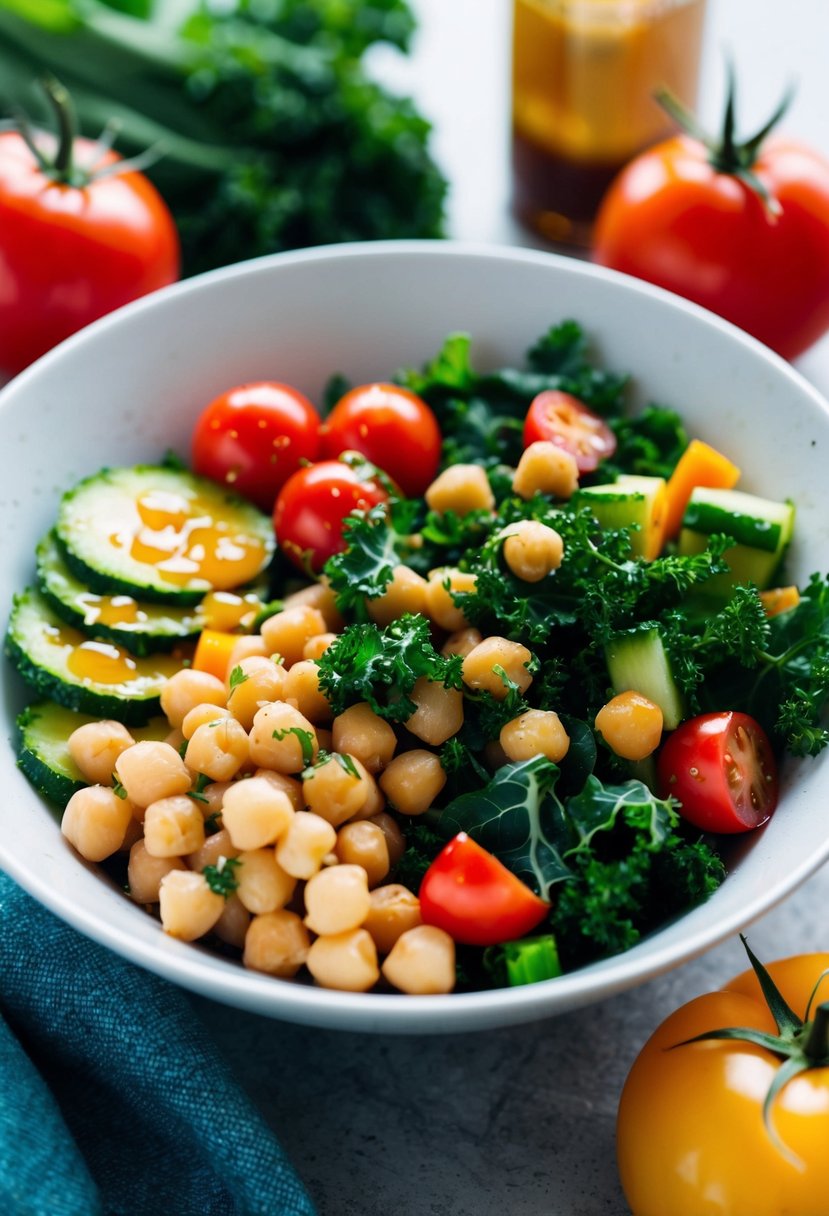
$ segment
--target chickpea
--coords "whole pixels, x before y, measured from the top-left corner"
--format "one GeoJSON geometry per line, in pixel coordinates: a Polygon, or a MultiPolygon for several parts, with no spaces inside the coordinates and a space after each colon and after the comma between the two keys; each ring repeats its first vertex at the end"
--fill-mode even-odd
{"type": "Polygon", "coordinates": [[[142,904],[158,903],[160,882],[166,874],[175,869],[182,870],[187,868],[182,858],[176,857],[158,858],[148,853],[143,840],[138,840],[131,848],[128,864],[127,877],[130,897],[137,903],[142,904]]]}
{"type": "Polygon", "coordinates": [[[317,758],[318,742],[314,726],[298,709],[283,702],[276,702],[264,706],[255,714],[249,738],[250,758],[257,766],[266,767],[284,774],[300,773],[317,758]]]}
{"type": "Polygon", "coordinates": [[[236,858],[239,854],[240,850],[232,843],[229,832],[224,828],[206,838],[202,846],[185,858],[190,869],[201,872],[208,866],[216,866],[221,856],[227,859],[236,858]]]}
{"type": "Polygon", "coordinates": [[[453,632],[446,640],[441,650],[442,657],[450,657],[457,655],[464,657],[483,640],[482,634],[477,629],[470,627],[453,632]]]}
{"type": "Polygon", "coordinates": [[[375,774],[383,769],[393,756],[397,743],[396,735],[390,724],[374,712],[367,703],[359,703],[350,707],[334,719],[332,731],[333,746],[337,752],[350,755],[360,760],[369,773],[375,774]]]}
{"type": "Polygon", "coordinates": [[[199,725],[188,742],[184,760],[191,772],[202,773],[213,781],[221,782],[230,781],[249,760],[249,742],[247,733],[242,724],[230,716],[199,725]]]}
{"type": "Polygon", "coordinates": [[[363,923],[363,927],[370,933],[380,954],[388,954],[402,934],[421,924],[420,904],[418,897],[405,887],[399,884],[389,884],[377,888],[370,892],[370,907],[369,912],[363,923]]]}
{"type": "Polygon", "coordinates": [[[361,764],[353,758],[336,753],[311,769],[303,781],[303,795],[308,809],[336,827],[350,819],[362,809],[368,797],[370,777],[361,764]]]}
{"type": "Polygon", "coordinates": [[[359,927],[368,913],[370,905],[366,871],[360,866],[351,864],[339,864],[320,871],[307,882],[304,893],[306,911],[305,924],[314,932],[321,935],[329,935],[343,933],[359,927]]]}
{"type": "Polygon", "coordinates": [[[426,596],[426,579],[405,565],[396,565],[393,570],[393,574],[382,595],[367,602],[368,613],[372,621],[381,626],[386,626],[408,613],[419,614],[424,612],[426,596]]]}
{"type": "Polygon", "coordinates": [[[337,634],[330,632],[326,632],[310,638],[303,648],[302,658],[305,660],[318,660],[337,638],[337,634]]]}
{"type": "Polygon", "coordinates": [[[175,749],[165,742],[141,741],[124,750],[118,758],[115,765],[116,776],[126,791],[128,799],[138,807],[146,807],[155,801],[187,792],[191,788],[192,776],[184,761],[175,749]]]}
{"type": "Polygon", "coordinates": [[[446,783],[446,775],[436,754],[424,749],[414,749],[397,755],[380,778],[380,785],[392,805],[399,813],[414,816],[422,814],[429,808],[446,783]]]}
{"type": "Polygon", "coordinates": [[[292,978],[307,959],[310,943],[310,936],[300,917],[295,913],[281,909],[254,917],[251,921],[245,936],[243,960],[246,967],[284,978],[292,978]]]}
{"type": "Polygon", "coordinates": [[[87,723],[73,731],[68,740],[69,753],[85,780],[91,785],[111,785],[115,762],[123,751],[135,742],[125,726],[111,719],[87,723]]]}
{"type": "Polygon", "coordinates": [[[264,768],[257,768],[251,776],[260,777],[270,782],[274,787],[283,791],[288,797],[294,810],[301,810],[305,807],[302,792],[302,783],[298,779],[264,768]]]}
{"type": "Polygon", "coordinates": [[[390,815],[385,812],[380,812],[370,817],[368,821],[377,825],[383,831],[388,851],[390,868],[396,866],[406,849],[406,843],[405,838],[396,820],[390,815]]]}
{"type": "Polygon", "coordinates": [[[233,893],[225,901],[225,906],[221,915],[214,927],[214,931],[217,937],[226,943],[239,949],[243,949],[247,931],[251,921],[251,914],[239,899],[237,894],[233,893]]]}
{"type": "Polygon", "coordinates": [[[227,708],[246,730],[250,730],[256,712],[265,704],[284,699],[284,691],[287,675],[285,668],[270,657],[251,655],[240,660],[229,672],[229,694],[227,698],[227,708]]]}
{"type": "Polygon", "coordinates": [[[335,750],[333,746],[333,734],[332,730],[326,727],[316,726],[316,731],[319,748],[320,750],[328,752],[335,750]]]}
{"type": "Polygon", "coordinates": [[[293,664],[286,676],[283,698],[286,702],[295,706],[307,719],[315,724],[331,721],[333,714],[327,698],[320,688],[319,681],[319,669],[316,662],[303,659],[293,664]]]}
{"type": "Polygon", "coordinates": [[[200,796],[199,805],[205,820],[210,819],[216,823],[217,827],[221,827],[221,813],[224,795],[231,783],[227,782],[212,782],[204,786],[199,792],[200,796]]]}
{"type": "Polygon", "coordinates": [[[209,673],[189,668],[183,668],[177,672],[164,683],[160,695],[161,708],[173,728],[180,728],[186,715],[197,705],[209,703],[224,707],[226,703],[226,695],[223,682],[209,673]]]}
{"type": "Polygon", "coordinates": [[[376,887],[388,874],[390,867],[389,848],[382,827],[370,820],[362,820],[346,824],[338,831],[335,852],[341,865],[355,865],[362,868],[366,875],[369,888],[376,887]]]}
{"type": "Polygon", "coordinates": [[[415,736],[432,746],[438,746],[459,731],[463,723],[463,693],[458,689],[448,688],[438,682],[429,680],[425,677],[419,677],[410,694],[410,698],[417,707],[415,711],[406,721],[406,728],[415,736]]]}
{"type": "Polygon", "coordinates": [[[498,636],[490,636],[473,649],[463,660],[462,670],[464,682],[470,687],[487,691],[497,700],[504,700],[509,690],[504,677],[516,684],[523,694],[532,682],[532,676],[526,665],[532,660],[532,653],[523,645],[498,636]]]}
{"type": "Polygon", "coordinates": [[[276,858],[282,868],[290,875],[299,879],[309,879],[320,870],[324,858],[336,847],[336,830],[325,820],[313,813],[301,811],[295,814],[286,832],[279,841],[276,850],[276,858]]]}
{"type": "Polygon", "coordinates": [[[269,658],[271,653],[260,634],[241,635],[232,648],[229,655],[226,673],[228,679],[231,672],[246,659],[253,657],[269,658]]]}
{"type": "Polygon", "coordinates": [[[499,741],[506,758],[511,761],[524,761],[540,754],[557,763],[566,756],[570,743],[570,739],[556,712],[531,709],[504,725],[500,732],[499,741]]]}
{"type": "Polygon", "coordinates": [[[156,857],[183,857],[202,848],[205,842],[204,820],[197,803],[186,795],[176,795],[155,801],[146,808],[144,823],[144,841],[147,852],[156,857]]]}
{"type": "Polygon", "coordinates": [[[603,706],[596,716],[595,725],[607,744],[617,755],[632,761],[644,760],[659,746],[663,729],[663,714],[660,707],[638,692],[630,690],[618,694],[603,706]]]}
{"type": "Polygon", "coordinates": [[[81,856],[90,861],[99,862],[112,855],[120,849],[133,818],[132,807],[127,800],[119,797],[111,787],[96,785],[82,788],[72,795],[64,810],[60,830],[81,856]]]}
{"type": "Polygon", "coordinates": [[[474,592],[476,587],[476,578],[474,574],[450,569],[443,569],[431,572],[427,583],[425,612],[427,616],[437,625],[451,632],[455,632],[469,627],[469,623],[461,609],[456,605],[451,592],[474,592]]]}
{"type": "Polygon", "coordinates": [[[426,490],[424,496],[430,509],[440,513],[451,511],[459,515],[465,515],[477,509],[493,510],[495,506],[495,499],[484,469],[478,465],[468,464],[455,464],[442,471],[426,490]]]}
{"type": "Polygon", "coordinates": [[[337,633],[343,630],[345,623],[343,618],[336,606],[336,597],[327,580],[324,576],[317,582],[309,585],[285,597],[283,604],[283,608],[291,608],[300,605],[317,609],[325,620],[325,629],[337,633]]]}
{"type": "Polygon", "coordinates": [[[134,814],[131,814],[130,819],[125,834],[118,851],[129,853],[132,847],[135,843],[143,838],[143,825],[136,819],[134,814]]]}
{"type": "Polygon", "coordinates": [[[263,777],[252,777],[233,784],[225,793],[222,812],[223,824],[235,846],[241,850],[259,849],[274,843],[286,834],[294,817],[295,813],[288,795],[263,777]]]}
{"type": "Polygon", "coordinates": [[[286,873],[278,863],[273,848],[262,848],[243,852],[238,857],[240,864],[236,872],[237,887],[236,894],[245,908],[253,914],[262,914],[283,908],[292,898],[298,880],[286,873]]]}
{"type": "Polygon", "coordinates": [[[539,492],[563,499],[569,499],[578,487],[579,472],[575,458],[559,446],[549,441],[538,441],[529,445],[522,454],[512,482],[512,489],[526,501],[539,492]]]}
{"type": "Polygon", "coordinates": [[[311,638],[325,632],[327,628],[326,621],[318,609],[302,604],[297,604],[284,608],[262,622],[260,633],[269,653],[281,655],[287,669],[294,663],[301,660],[304,647],[311,638]]]}
{"type": "Polygon", "coordinates": [[[185,941],[193,941],[203,936],[213,928],[224,911],[224,897],[212,891],[203,875],[191,871],[173,869],[161,879],[159,891],[160,915],[162,926],[169,935],[185,941]]]}
{"type": "Polygon", "coordinates": [[[371,937],[364,929],[358,928],[340,934],[320,937],[311,945],[306,961],[309,970],[318,984],[324,987],[345,991],[363,992],[371,988],[379,978],[375,945],[371,937]]]}
{"type": "Polygon", "coordinates": [[[403,992],[414,995],[446,994],[452,991],[456,982],[455,959],[455,945],[448,933],[434,926],[420,925],[406,931],[400,936],[383,964],[382,971],[386,979],[403,992]]]}
{"type": "Polygon", "coordinates": [[[530,583],[539,582],[560,566],[563,556],[563,542],[559,533],[549,526],[535,520],[523,520],[510,525],[503,532],[503,553],[506,564],[517,578],[530,583]]]}
{"type": "Polygon", "coordinates": [[[199,726],[210,724],[231,715],[226,708],[209,703],[202,703],[195,706],[186,714],[180,729],[183,741],[189,741],[199,726]]]}

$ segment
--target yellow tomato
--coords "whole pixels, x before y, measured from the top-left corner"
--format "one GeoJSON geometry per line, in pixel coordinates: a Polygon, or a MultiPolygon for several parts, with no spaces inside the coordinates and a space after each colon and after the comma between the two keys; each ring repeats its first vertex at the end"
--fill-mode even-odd
{"type": "MultiPolygon", "coordinates": [[[[720,991],[701,996],[676,1011],[658,1028],[635,1061],[621,1096],[617,1130],[617,1154],[622,1185],[634,1216],[829,1216],[829,1043],[809,1067],[785,1084],[769,1108],[769,1125],[764,1119],[763,1104],[783,1060],[768,1049],[738,1039],[685,1042],[704,1033],[730,1027],[745,1027],[775,1035],[778,1029],[754,971],[746,971],[720,991]]],[[[804,1020],[815,988],[810,1017],[821,1001],[829,1000],[829,954],[809,954],[772,964],[766,969],[792,1012],[804,1020]]]]}

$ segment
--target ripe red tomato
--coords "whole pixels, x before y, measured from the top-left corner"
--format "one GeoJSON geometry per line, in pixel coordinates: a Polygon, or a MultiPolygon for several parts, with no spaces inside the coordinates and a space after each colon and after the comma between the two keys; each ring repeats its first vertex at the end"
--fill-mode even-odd
{"type": "Polygon", "coordinates": [[[791,360],[806,349],[829,328],[829,163],[807,148],[779,139],[768,142],[749,168],[779,207],[776,213],[744,179],[719,169],[711,153],[700,141],[680,135],[650,149],[629,164],[610,187],[596,221],[593,255],[596,261],[671,290],[723,316],[791,360]]]}
{"type": "Polygon", "coordinates": [[[738,833],[758,827],[769,819],[777,804],[779,790],[776,764],[768,738],[761,726],[748,714],[728,711],[701,715],[683,723],[669,736],[658,757],[658,778],[662,796],[672,795],[681,802],[680,812],[685,819],[703,830],[718,833],[738,833]]]}
{"type": "Polygon", "coordinates": [[[278,494],[273,513],[274,528],[280,550],[300,569],[319,573],[327,559],[345,548],[342,523],[345,517],[355,510],[365,510],[387,500],[389,494],[382,486],[368,477],[364,469],[336,460],[328,460],[301,468],[290,477],[278,494]]]}
{"type": "Polygon", "coordinates": [[[192,464],[196,472],[224,484],[250,499],[266,512],[272,511],[277,493],[303,460],[314,461],[319,453],[319,415],[310,401],[298,390],[277,382],[258,382],[235,387],[217,397],[205,407],[196,424],[192,444],[192,464]]]}
{"type": "Polygon", "coordinates": [[[580,473],[593,472],[600,462],[613,454],[617,445],[615,435],[605,422],[576,397],[558,390],[547,390],[537,395],[531,404],[524,423],[523,441],[525,448],[537,441],[550,441],[573,455],[580,473]]]}
{"type": "Polygon", "coordinates": [[[419,892],[422,921],[446,930],[457,943],[486,946],[519,939],[537,926],[549,911],[549,905],[534,893],[496,858],[462,831],[452,839],[436,857],[424,875],[419,892]]]}
{"type": "Polygon", "coordinates": [[[437,473],[442,439],[438,423],[430,407],[414,393],[393,384],[377,383],[356,387],[343,396],[322,425],[322,456],[333,458],[348,450],[358,451],[390,476],[408,497],[421,496],[437,473]]]}
{"type": "MultiPolygon", "coordinates": [[[[12,376],[75,331],[127,302],[177,280],[179,272],[179,242],[174,222],[161,196],[142,174],[133,171],[90,179],[84,186],[54,180],[39,164],[17,131],[0,132],[0,372],[12,376]]],[[[102,168],[120,159],[112,151],[101,157],[99,147],[90,140],[74,139],[73,148],[74,163],[102,168]]]]}

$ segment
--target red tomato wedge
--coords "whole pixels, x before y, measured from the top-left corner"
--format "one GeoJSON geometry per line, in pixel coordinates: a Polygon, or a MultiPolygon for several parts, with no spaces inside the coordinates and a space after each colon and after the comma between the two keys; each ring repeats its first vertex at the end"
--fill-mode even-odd
{"type": "Polygon", "coordinates": [[[550,905],[536,895],[495,857],[462,832],[453,838],[435,858],[423,878],[419,894],[423,922],[443,929],[458,943],[487,946],[517,939],[533,930],[548,913],[550,905]]]}
{"type": "Polygon", "coordinates": [[[685,819],[703,830],[718,833],[739,833],[758,827],[769,819],[777,805],[779,790],[777,767],[769,740],[763,728],[749,715],[734,711],[702,714],[685,722],[667,738],[658,759],[658,774],[661,796],[674,796],[681,803],[680,812],[685,819]]]}
{"type": "Polygon", "coordinates": [[[600,462],[613,454],[617,445],[616,437],[605,422],[576,397],[558,390],[547,390],[537,395],[531,404],[525,420],[523,439],[525,448],[537,441],[550,441],[574,456],[580,474],[595,471],[600,462]]]}

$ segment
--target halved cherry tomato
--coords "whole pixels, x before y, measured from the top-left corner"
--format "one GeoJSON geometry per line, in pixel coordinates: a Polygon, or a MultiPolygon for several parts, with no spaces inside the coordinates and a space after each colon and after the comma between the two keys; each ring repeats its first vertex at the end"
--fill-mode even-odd
{"type": "Polygon", "coordinates": [[[358,451],[390,476],[409,498],[422,495],[437,473],[442,441],[438,423],[430,407],[415,394],[394,384],[374,383],[353,388],[340,399],[322,426],[322,457],[335,458],[348,449],[358,451]]]}
{"type": "Polygon", "coordinates": [[[703,830],[719,833],[738,833],[758,827],[769,819],[777,804],[779,791],[777,768],[769,740],[763,728],[748,714],[732,711],[700,715],[685,722],[669,736],[658,758],[658,777],[662,796],[672,795],[681,802],[680,812],[684,818],[703,830]]]}
{"type": "Polygon", "coordinates": [[[531,404],[525,420],[523,439],[525,448],[537,441],[550,441],[573,455],[580,473],[595,471],[600,462],[613,454],[617,445],[616,437],[605,422],[576,397],[558,390],[547,390],[537,395],[531,404]]]}
{"type": "Polygon", "coordinates": [[[201,413],[193,433],[192,461],[195,472],[221,483],[249,498],[266,512],[272,511],[277,493],[303,460],[315,460],[319,453],[320,417],[311,402],[299,391],[283,383],[266,381],[233,387],[210,402],[201,413]]]}
{"type": "Polygon", "coordinates": [[[365,466],[353,467],[343,461],[329,460],[301,468],[291,476],[280,491],[275,504],[273,516],[274,529],[280,549],[299,569],[320,572],[327,558],[345,549],[342,521],[354,510],[366,510],[388,499],[388,491],[369,476],[365,466]]]}
{"type": "Polygon", "coordinates": [[[534,893],[496,858],[480,846],[463,831],[452,839],[436,857],[424,875],[419,893],[422,922],[444,929],[458,943],[484,946],[497,944],[522,937],[538,925],[549,911],[549,905],[534,893]]]}

